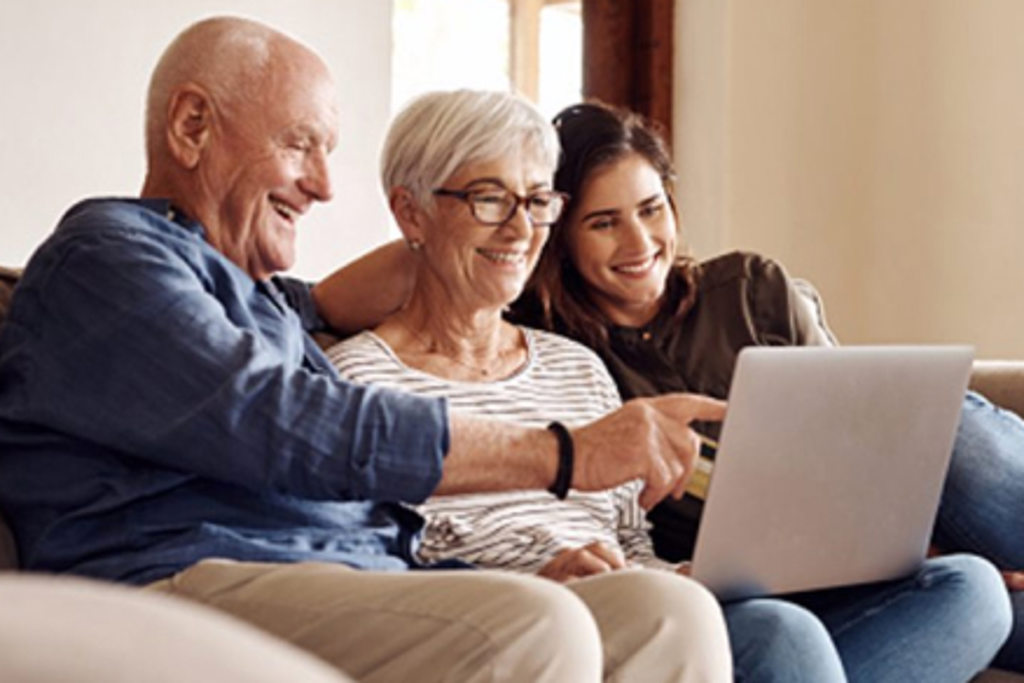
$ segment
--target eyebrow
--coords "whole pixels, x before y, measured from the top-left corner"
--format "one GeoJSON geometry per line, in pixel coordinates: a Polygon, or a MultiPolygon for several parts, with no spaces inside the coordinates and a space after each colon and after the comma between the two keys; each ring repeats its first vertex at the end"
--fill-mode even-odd
{"type": "Polygon", "coordinates": [[[645,206],[656,202],[663,199],[665,196],[664,192],[660,191],[643,200],[636,205],[639,207],[645,206]]]}
{"type": "MultiPolygon", "coordinates": [[[[617,208],[611,208],[607,209],[599,209],[586,214],[579,220],[586,221],[596,217],[607,217],[619,215],[622,211],[617,208]]],[[[635,205],[638,207],[643,207],[661,200],[664,196],[664,192],[659,192],[641,200],[635,205]]]]}
{"type": "Polygon", "coordinates": [[[322,130],[317,126],[310,125],[307,123],[300,123],[285,131],[285,135],[303,139],[315,145],[323,145],[327,147],[328,152],[332,152],[336,145],[336,139],[332,132],[322,130]]]}
{"type": "MultiPolygon", "coordinates": [[[[465,185],[465,189],[469,189],[478,184],[491,184],[496,185],[504,189],[509,190],[508,186],[500,178],[492,177],[476,178],[465,185]]],[[[548,181],[538,181],[527,187],[528,191],[531,191],[539,189],[547,189],[551,182],[548,181]]]]}

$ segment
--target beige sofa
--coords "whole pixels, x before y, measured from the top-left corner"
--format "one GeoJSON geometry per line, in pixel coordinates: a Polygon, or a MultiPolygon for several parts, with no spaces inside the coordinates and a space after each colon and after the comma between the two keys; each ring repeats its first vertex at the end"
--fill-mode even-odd
{"type": "MultiPolygon", "coordinates": [[[[1024,361],[976,361],[971,380],[971,386],[997,404],[1024,415],[1024,361]]],[[[136,615],[129,596],[134,593],[129,589],[119,589],[113,597],[108,587],[81,581],[77,592],[84,594],[78,599],[85,605],[95,608],[105,600],[125,612],[126,618],[143,617],[148,605],[141,604],[136,615]],[[90,591],[95,591],[95,605],[91,600],[90,591]]],[[[267,668],[278,673],[293,665],[297,674],[280,680],[328,680],[310,661],[299,653],[289,652],[287,646],[280,644],[284,651],[278,653],[276,647],[267,647],[270,664],[284,668],[267,668]],[[302,667],[311,667],[305,677],[298,672],[308,671],[302,667]]],[[[17,589],[18,585],[9,583],[13,577],[2,572],[17,569],[15,546],[5,525],[0,519],[0,596],[8,585],[17,589]]],[[[29,631],[20,631],[18,638],[0,628],[0,679],[4,679],[4,653],[16,649],[22,652],[31,652],[29,631]]],[[[0,267],[0,326],[6,316],[12,290],[17,280],[18,271],[0,267]]],[[[234,634],[222,624],[205,625],[212,632],[220,630],[223,634],[225,652],[251,646],[251,633],[234,634]]],[[[975,683],[1024,683],[1024,677],[989,669],[975,679],[975,683]]],[[[85,619],[64,619],[67,609],[61,600],[52,600],[44,608],[54,610],[53,623],[59,622],[65,625],[64,632],[70,631],[67,625],[81,623],[85,628],[85,619]]],[[[188,616],[201,625],[210,618],[200,609],[197,614],[188,616]]],[[[84,651],[89,643],[96,643],[96,639],[83,639],[77,646],[84,651]]],[[[137,598],[141,603],[145,603],[155,596],[142,595],[137,598]]],[[[39,630],[38,637],[46,638],[46,630],[39,630]]],[[[63,584],[55,583],[55,589],[66,590],[63,584]]],[[[217,680],[242,680],[219,676],[217,680]]],[[[54,680],[53,678],[37,677],[31,680],[54,680]]],[[[124,624],[114,623],[115,633],[124,624]]],[[[130,676],[122,676],[116,680],[128,680],[130,676]]],[[[251,680],[274,680],[271,678],[259,678],[251,680]]],[[[51,578],[50,581],[61,582],[61,579],[51,578]]],[[[163,680],[149,676],[148,680],[163,680]]],[[[33,584],[32,590],[41,590],[33,584]]],[[[79,677],[75,680],[92,680],[79,677]]],[[[44,618],[41,623],[50,623],[44,618]]],[[[107,673],[116,669],[107,668],[107,673]]]]}

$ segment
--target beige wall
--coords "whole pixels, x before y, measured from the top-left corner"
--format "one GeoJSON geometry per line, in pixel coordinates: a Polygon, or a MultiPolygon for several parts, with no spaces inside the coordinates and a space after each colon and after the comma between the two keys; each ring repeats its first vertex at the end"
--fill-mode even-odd
{"type": "Polygon", "coordinates": [[[0,217],[0,264],[21,264],[50,231],[62,212],[73,202],[90,195],[135,195],[143,178],[142,109],[148,76],[162,50],[174,35],[193,21],[215,14],[240,14],[265,21],[295,35],[321,52],[338,81],[342,105],[340,143],[331,163],[337,197],[331,204],[314,209],[302,222],[296,273],[315,278],[385,239],[389,218],[376,178],[378,150],[390,113],[391,3],[381,0],[288,0],[177,0],[163,4],[130,0],[41,0],[6,4],[0,24],[0,86],[4,95],[0,113],[0,217]]]}
{"type": "Polygon", "coordinates": [[[680,0],[678,14],[676,154],[681,176],[681,203],[688,236],[699,256],[737,248],[756,250],[777,257],[794,273],[813,279],[825,295],[832,324],[846,343],[899,342],[967,342],[976,345],[979,356],[1024,358],[1024,270],[1019,265],[1024,246],[1024,3],[1016,0],[680,0]]]}

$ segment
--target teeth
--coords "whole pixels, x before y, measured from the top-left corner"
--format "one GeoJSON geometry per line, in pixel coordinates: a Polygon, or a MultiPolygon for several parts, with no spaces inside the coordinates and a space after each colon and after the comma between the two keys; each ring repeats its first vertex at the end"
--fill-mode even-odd
{"type": "Polygon", "coordinates": [[[615,270],[629,274],[636,274],[644,272],[648,270],[652,267],[656,257],[651,257],[638,264],[622,265],[615,266],[614,269],[615,270]]]}
{"type": "Polygon", "coordinates": [[[277,212],[281,214],[286,218],[290,220],[294,219],[296,215],[296,211],[279,200],[274,199],[270,199],[270,202],[277,212]]]}
{"type": "Polygon", "coordinates": [[[499,263],[508,264],[517,264],[525,261],[525,255],[518,252],[502,252],[479,249],[477,251],[486,258],[499,263]]]}

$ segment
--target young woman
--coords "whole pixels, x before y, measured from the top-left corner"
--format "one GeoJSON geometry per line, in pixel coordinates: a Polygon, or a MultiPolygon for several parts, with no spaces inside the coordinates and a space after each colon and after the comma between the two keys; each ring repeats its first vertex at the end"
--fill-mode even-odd
{"type": "MultiPolygon", "coordinates": [[[[555,226],[531,284],[531,292],[517,307],[518,319],[555,330],[587,344],[601,355],[625,399],[674,391],[687,391],[725,398],[738,352],[748,345],[800,345],[833,343],[819,312],[779,264],[756,254],[732,253],[701,263],[676,256],[678,232],[672,194],[673,168],[660,137],[639,116],[597,104],[584,104],[566,108],[554,121],[564,150],[554,187],[571,197],[562,221],[555,226]]],[[[934,543],[942,551],[967,551],[985,556],[1001,567],[1011,592],[1024,587],[1024,555],[1024,538],[1017,529],[1024,516],[1024,421],[971,392],[965,398],[961,422],[937,520],[934,543]]],[[[664,504],[652,514],[659,553],[678,560],[690,555],[700,514],[700,501],[688,498],[664,504]]],[[[995,663],[1024,672],[1024,593],[1011,593],[1017,627],[995,663]]],[[[710,424],[704,428],[713,435],[718,425],[710,424]]]]}

